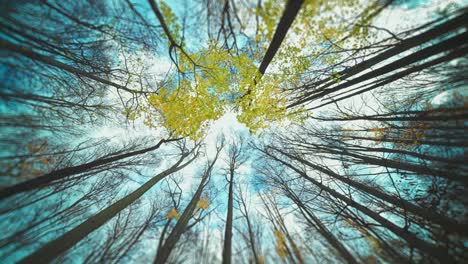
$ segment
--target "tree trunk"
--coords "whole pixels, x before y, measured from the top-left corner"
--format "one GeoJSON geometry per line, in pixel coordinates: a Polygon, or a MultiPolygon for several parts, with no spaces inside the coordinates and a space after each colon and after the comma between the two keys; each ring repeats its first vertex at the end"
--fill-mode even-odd
{"type": "Polygon", "coordinates": [[[314,226],[319,233],[338,251],[341,256],[347,263],[352,264],[356,264],[358,263],[354,257],[338,239],[327,229],[325,225],[323,225],[319,218],[318,218],[311,212],[306,207],[295,194],[288,190],[291,199],[301,210],[301,212],[306,220],[314,226]]]}
{"type": "Polygon", "coordinates": [[[10,187],[5,188],[0,191],[0,200],[4,199],[16,194],[36,189],[45,186],[53,181],[65,178],[72,175],[86,172],[97,167],[111,163],[120,160],[134,156],[146,153],[157,149],[164,143],[178,140],[180,139],[171,139],[167,140],[161,140],[155,145],[151,147],[144,149],[126,153],[107,158],[94,160],[94,161],[79,165],[65,168],[59,170],[53,171],[30,180],[25,181],[10,187]]]}
{"type": "Polygon", "coordinates": [[[447,217],[423,208],[410,202],[393,196],[359,182],[354,181],[349,178],[340,175],[330,170],[317,165],[298,157],[292,155],[276,148],[271,148],[292,159],[296,160],[312,168],[344,183],[352,187],[365,193],[369,194],[393,205],[403,209],[413,214],[421,217],[421,218],[429,220],[442,226],[446,231],[450,232],[459,233],[459,232],[468,233],[468,226],[465,224],[461,224],[447,217]]]}
{"type": "Polygon", "coordinates": [[[170,168],[160,173],[143,185],[128,195],[101,211],[66,233],[52,241],[49,242],[33,253],[19,261],[18,263],[24,264],[31,263],[48,263],[78,243],[82,239],[100,227],[127,207],[141,197],[141,196],[162,179],[171,174],[182,169],[195,159],[196,155],[192,159],[181,165],[182,161],[190,154],[183,154],[181,158],[170,168]]]}
{"type": "Polygon", "coordinates": [[[292,165],[284,161],[272,156],[276,160],[290,168],[307,180],[322,190],[326,192],[335,198],[358,210],[374,220],[381,225],[409,243],[409,245],[418,249],[423,253],[436,258],[441,262],[453,262],[452,258],[449,256],[447,251],[432,244],[420,239],[415,235],[402,228],[399,227],[362,204],[358,203],[344,195],[310,177],[305,173],[292,165]]]}
{"type": "MultiPolygon", "coordinates": [[[[466,20],[468,19],[468,13],[464,13],[456,17],[430,29],[420,34],[404,40],[395,46],[369,59],[344,70],[338,73],[341,79],[348,78],[370,68],[375,65],[412,48],[419,46],[431,40],[439,38],[443,35],[456,29],[464,25],[466,20]]],[[[327,78],[309,85],[308,88],[314,88],[322,84],[325,84],[319,88],[305,94],[304,93],[303,99],[288,105],[289,108],[299,105],[309,100],[309,97],[315,93],[322,91],[336,83],[332,78],[327,78]]]]}
{"type": "Polygon", "coordinates": [[[219,152],[218,152],[215,158],[205,172],[199,185],[194,195],[174,227],[163,243],[163,245],[159,247],[156,257],[154,261],[155,264],[161,264],[166,262],[172,251],[179,240],[182,234],[186,231],[188,223],[190,219],[193,215],[195,211],[197,204],[201,197],[203,190],[206,185],[211,174],[212,169],[214,165],[217,160],[219,152]]]}
{"type": "Polygon", "coordinates": [[[224,239],[223,256],[223,264],[230,264],[231,262],[232,250],[232,233],[233,211],[233,187],[234,169],[232,168],[231,167],[230,172],[229,188],[228,195],[228,204],[226,222],[224,239]]]}

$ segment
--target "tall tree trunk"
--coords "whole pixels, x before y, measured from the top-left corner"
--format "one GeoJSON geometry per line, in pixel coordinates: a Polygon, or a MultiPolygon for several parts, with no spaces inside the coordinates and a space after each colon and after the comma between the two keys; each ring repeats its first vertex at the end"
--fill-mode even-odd
{"type": "MultiPolygon", "coordinates": [[[[439,64],[447,62],[456,58],[462,57],[467,54],[468,50],[466,45],[462,47],[462,45],[468,41],[467,34],[462,34],[456,39],[454,37],[454,42],[457,41],[461,48],[452,49],[448,54],[430,61],[420,64],[378,80],[360,86],[347,91],[344,93],[348,93],[352,91],[358,90],[358,91],[348,94],[311,108],[309,110],[315,109],[349,98],[391,83],[401,79],[409,75],[435,66],[439,64]]],[[[430,57],[438,53],[431,54],[423,53],[424,49],[421,54],[415,53],[413,57],[420,56],[424,60],[429,57],[430,57]]],[[[407,65],[399,65],[397,60],[396,67],[392,70],[407,67],[411,63],[417,62],[418,61],[410,62],[405,62],[407,65]]],[[[350,87],[355,79],[345,83],[344,87],[340,87],[340,89],[350,87]]],[[[317,99],[323,96],[332,92],[332,91],[327,90],[322,94],[317,95],[317,99]]],[[[446,43],[440,43],[440,47],[445,49],[450,44],[446,43]]],[[[384,69],[389,72],[391,70],[384,69]]],[[[444,52],[445,51],[441,51],[437,53],[444,52]]],[[[450,45],[456,45],[455,43],[450,45]]]]}
{"type": "MultiPolygon", "coordinates": [[[[303,102],[321,98],[329,94],[372,79],[399,69],[405,68],[411,64],[422,61],[432,56],[455,49],[464,45],[467,41],[468,37],[468,33],[464,33],[451,38],[450,38],[439,43],[425,48],[388,64],[379,68],[364,74],[360,76],[327,89],[319,93],[316,93],[302,100],[303,102]]],[[[371,87],[373,89],[391,82],[397,79],[416,71],[422,70],[424,68],[416,66],[400,73],[396,73],[395,76],[391,76],[383,82],[371,87]]],[[[456,57],[461,56],[466,53],[466,50],[458,52],[454,52],[445,59],[437,60],[433,60],[435,61],[422,64],[425,67],[430,67],[437,64],[456,57]]],[[[370,90],[370,89],[367,89],[363,91],[370,90]]]]}
{"type": "Polygon", "coordinates": [[[457,120],[461,120],[468,119],[468,115],[466,112],[466,108],[447,108],[443,109],[437,108],[432,110],[418,111],[414,111],[410,110],[406,111],[401,111],[385,113],[371,115],[353,116],[341,118],[339,117],[329,118],[311,117],[314,119],[322,121],[343,121],[345,122],[357,120],[376,121],[388,122],[389,121],[440,121],[457,120]]]}
{"type": "Polygon", "coordinates": [[[461,224],[445,216],[424,208],[405,200],[396,197],[359,182],[354,181],[349,178],[340,175],[330,170],[312,163],[306,160],[288,153],[276,148],[271,148],[290,158],[298,161],[312,168],[346,184],[365,193],[369,194],[393,205],[403,209],[413,214],[434,222],[442,226],[447,231],[457,233],[461,232],[464,233],[468,233],[468,226],[465,224],[461,224]]]}
{"type": "Polygon", "coordinates": [[[420,239],[415,234],[411,233],[404,229],[399,227],[367,207],[357,202],[314,179],[310,177],[305,173],[292,165],[276,157],[270,156],[274,159],[290,168],[307,180],[316,186],[321,190],[325,191],[333,197],[341,201],[363,213],[374,220],[381,225],[409,243],[409,245],[418,249],[423,253],[436,258],[442,262],[453,262],[453,259],[448,254],[446,250],[437,246],[420,239]]]}
{"type": "Polygon", "coordinates": [[[247,226],[249,238],[249,241],[254,259],[254,262],[257,264],[261,264],[260,262],[259,255],[257,251],[257,247],[253,230],[252,224],[249,215],[248,217],[248,212],[246,207],[244,204],[245,211],[245,215],[247,226]]]}
{"type": "MultiPolygon", "coordinates": [[[[299,12],[301,7],[303,3],[303,0],[288,0],[285,9],[274,33],[273,38],[269,45],[267,50],[263,58],[258,70],[259,76],[253,76],[253,82],[255,86],[259,82],[261,78],[265,73],[269,65],[273,59],[280,47],[287,33],[295,18],[299,12]]],[[[250,85],[245,95],[250,94],[253,88],[250,85]]]]}
{"type": "Polygon", "coordinates": [[[1,200],[16,194],[36,189],[45,186],[50,183],[56,180],[63,179],[69,176],[77,174],[86,172],[97,167],[111,163],[116,161],[135,156],[149,152],[157,149],[164,143],[178,140],[180,139],[169,139],[167,140],[161,140],[155,145],[151,147],[118,155],[107,158],[94,160],[94,161],[79,165],[65,168],[59,170],[53,171],[35,178],[20,183],[10,187],[5,188],[0,191],[0,200],[1,200]]]}
{"type": "Polygon", "coordinates": [[[233,189],[234,169],[232,168],[231,167],[230,172],[229,188],[228,195],[228,202],[227,213],[225,231],[224,237],[223,258],[223,264],[229,264],[231,263],[232,251],[232,233],[233,211],[233,189]]]}
{"type": "MultiPolygon", "coordinates": [[[[468,13],[464,12],[463,13],[449,20],[426,31],[402,41],[395,46],[369,59],[357,64],[338,73],[342,80],[346,79],[370,68],[375,65],[410,49],[421,45],[431,40],[440,38],[443,35],[455,30],[460,27],[464,26],[465,22],[468,18],[468,13]]],[[[316,93],[322,91],[336,83],[332,77],[307,85],[308,88],[316,88],[313,90],[306,93],[302,96],[303,99],[297,101],[287,106],[289,108],[299,105],[310,100],[311,96],[316,93]],[[321,87],[317,88],[318,85],[322,85],[321,87]]]]}
{"type": "Polygon", "coordinates": [[[189,220],[193,216],[197,206],[197,204],[200,200],[203,190],[207,183],[214,165],[218,159],[219,151],[218,151],[214,159],[206,170],[198,187],[194,195],[174,227],[163,243],[163,245],[159,247],[156,257],[154,261],[155,264],[161,264],[166,262],[172,251],[179,240],[182,234],[186,231],[189,220]]]}
{"type": "Polygon", "coordinates": [[[306,220],[313,226],[314,226],[319,233],[327,240],[329,244],[335,248],[341,256],[343,260],[350,264],[357,264],[358,262],[354,257],[346,248],[327,228],[320,220],[320,219],[313,214],[300,200],[291,190],[288,190],[288,195],[293,202],[299,207],[301,212],[306,220]]]}
{"type": "Polygon", "coordinates": [[[303,0],[289,0],[286,5],[284,12],[275,31],[273,38],[269,45],[264,57],[263,58],[259,68],[259,72],[262,76],[265,73],[268,66],[274,57],[285,37],[290,27],[298,13],[302,5],[303,0]]]}
{"type": "Polygon", "coordinates": [[[66,233],[52,241],[49,242],[33,253],[19,261],[18,263],[24,264],[31,263],[48,263],[58,256],[78,243],[82,239],[100,227],[142,196],[147,191],[162,179],[171,174],[182,169],[190,163],[196,158],[196,154],[192,159],[181,165],[182,161],[191,153],[184,153],[181,157],[173,166],[157,175],[140,187],[128,195],[111,205],[101,211],[66,233]]]}

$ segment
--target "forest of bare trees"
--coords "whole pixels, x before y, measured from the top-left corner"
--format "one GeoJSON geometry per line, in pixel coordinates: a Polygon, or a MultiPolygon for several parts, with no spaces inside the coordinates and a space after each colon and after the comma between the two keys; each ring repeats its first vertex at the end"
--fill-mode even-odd
{"type": "Polygon", "coordinates": [[[291,263],[467,263],[468,257],[468,161],[464,156],[468,146],[468,61],[467,2],[463,0],[184,0],[176,1],[150,0],[2,0],[0,8],[0,263],[291,263]]]}

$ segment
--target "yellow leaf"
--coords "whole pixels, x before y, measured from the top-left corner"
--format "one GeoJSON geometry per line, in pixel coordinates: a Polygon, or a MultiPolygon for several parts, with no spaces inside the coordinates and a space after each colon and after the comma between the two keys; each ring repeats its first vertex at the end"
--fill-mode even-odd
{"type": "Polygon", "coordinates": [[[166,218],[169,219],[173,219],[174,217],[177,221],[180,217],[176,209],[174,208],[173,208],[166,214],[166,218]]]}
{"type": "Polygon", "coordinates": [[[197,204],[197,208],[206,210],[210,205],[210,202],[207,196],[205,196],[200,200],[199,200],[197,204]]]}
{"type": "Polygon", "coordinates": [[[280,258],[284,260],[286,257],[288,253],[287,254],[287,250],[285,242],[284,237],[281,231],[277,229],[275,229],[274,232],[277,242],[275,248],[276,251],[280,258]]]}

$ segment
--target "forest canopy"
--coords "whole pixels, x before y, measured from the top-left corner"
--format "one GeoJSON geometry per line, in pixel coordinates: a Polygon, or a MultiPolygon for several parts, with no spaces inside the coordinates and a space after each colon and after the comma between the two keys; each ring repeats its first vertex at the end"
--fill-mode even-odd
{"type": "Polygon", "coordinates": [[[465,263],[468,259],[468,164],[465,155],[468,145],[468,63],[467,0],[92,0],[70,1],[46,0],[5,0],[0,2],[0,223],[0,262],[5,263],[366,263],[465,263]]]}

